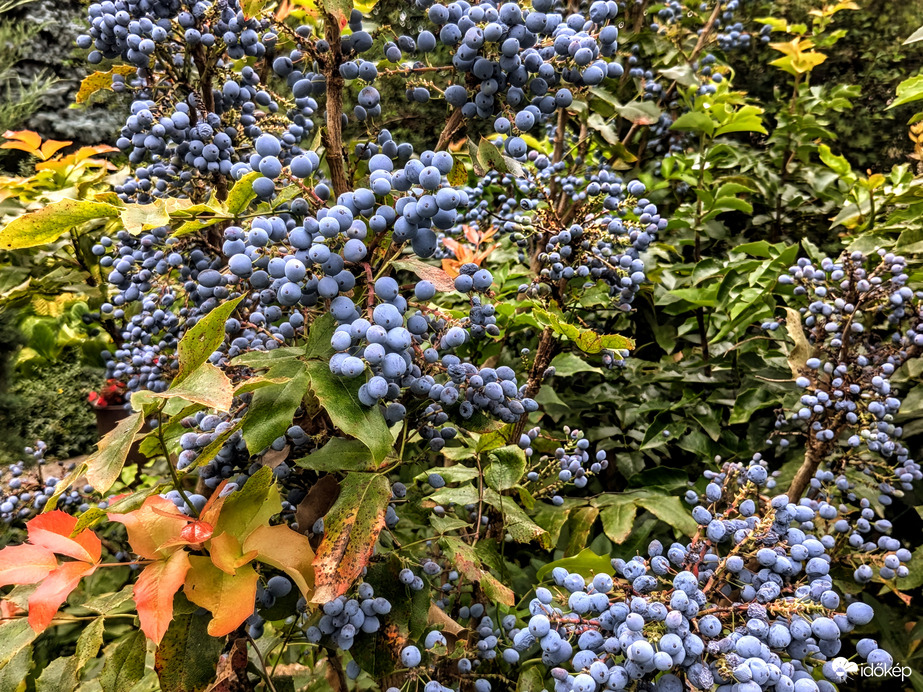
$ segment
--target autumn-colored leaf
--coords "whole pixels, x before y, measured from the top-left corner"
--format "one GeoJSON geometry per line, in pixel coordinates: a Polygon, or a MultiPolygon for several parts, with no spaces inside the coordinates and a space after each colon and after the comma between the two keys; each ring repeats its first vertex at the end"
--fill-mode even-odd
{"type": "Polygon", "coordinates": [[[173,600],[175,594],[183,584],[190,566],[189,557],[185,551],[177,551],[165,560],[160,560],[145,567],[133,588],[133,592],[141,627],[147,637],[159,644],[173,618],[173,600]]]}
{"type": "Polygon", "coordinates": [[[285,525],[261,526],[250,534],[245,541],[243,547],[246,554],[256,551],[257,560],[283,571],[290,576],[305,597],[309,597],[314,585],[314,569],[313,565],[314,553],[307,537],[285,525]]]}
{"type": "Polygon", "coordinates": [[[255,600],[258,576],[251,566],[243,566],[233,577],[215,567],[210,558],[201,556],[189,556],[191,567],[187,575],[184,590],[185,595],[191,602],[204,608],[213,614],[213,618],[208,627],[208,632],[211,636],[218,637],[231,633],[252,614],[255,600]]]}
{"type": "Polygon", "coordinates": [[[17,584],[30,584],[40,581],[57,567],[57,561],[53,553],[46,548],[27,544],[10,546],[0,549],[0,587],[17,584]]]}
{"type": "Polygon", "coordinates": [[[135,436],[144,424],[144,417],[138,412],[123,419],[97,443],[97,449],[86,461],[88,467],[86,476],[89,482],[98,492],[105,492],[113,485],[120,475],[126,459],[130,451],[135,436]]]}
{"type": "Polygon", "coordinates": [[[98,537],[91,531],[87,529],[80,532],[75,536],[71,536],[77,524],[77,518],[59,510],[38,515],[27,523],[28,539],[33,545],[42,547],[54,553],[70,557],[80,561],[94,563],[99,561],[101,554],[101,543],[98,537]]]}
{"type": "Polygon", "coordinates": [[[53,619],[61,605],[65,602],[70,593],[76,588],[82,578],[91,574],[95,571],[97,565],[79,561],[73,562],[64,562],[46,577],[28,599],[28,620],[31,628],[36,632],[40,632],[47,628],[53,619]]]}
{"type": "Polygon", "coordinates": [[[122,523],[126,526],[129,543],[136,554],[147,559],[159,559],[167,556],[179,549],[185,542],[176,545],[166,546],[170,542],[180,538],[180,534],[189,522],[189,517],[181,513],[171,501],[156,495],[147,498],[139,509],[124,514],[108,513],[109,520],[122,523]]]}
{"type": "Polygon", "coordinates": [[[360,473],[349,473],[342,482],[338,499],[326,516],[324,536],[313,562],[315,571],[316,588],[312,602],[325,603],[336,598],[344,593],[367,565],[385,521],[385,513],[391,493],[387,479],[383,476],[360,473]]]}
{"type": "Polygon", "coordinates": [[[38,154],[41,143],[41,136],[36,133],[31,131],[24,130],[22,131],[8,131],[4,132],[3,137],[9,141],[0,144],[0,148],[20,150],[32,154],[38,154]]]}
{"type": "Polygon", "coordinates": [[[211,539],[208,548],[212,563],[222,571],[232,576],[236,574],[238,568],[252,561],[257,555],[258,551],[252,550],[245,554],[238,539],[232,534],[225,532],[211,539]]]}

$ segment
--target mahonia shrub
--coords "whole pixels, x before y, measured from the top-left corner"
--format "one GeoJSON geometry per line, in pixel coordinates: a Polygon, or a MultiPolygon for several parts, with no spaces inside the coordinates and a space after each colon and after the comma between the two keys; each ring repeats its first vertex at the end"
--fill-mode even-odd
{"type": "MultiPolygon", "coordinates": [[[[795,407],[779,412],[777,430],[747,460],[704,457],[700,478],[649,468],[640,482],[614,493],[615,456],[606,438],[543,409],[568,409],[551,387],[560,373],[620,373],[633,356],[632,320],[670,259],[670,243],[689,247],[698,268],[706,235],[728,214],[752,214],[756,189],[736,170],[731,142],[768,133],[763,110],[733,85],[733,54],[768,45],[785,56],[771,63],[795,77],[795,112],[802,78],[840,35],[823,31],[848,2],[818,10],[810,31],[773,19],[751,20],[759,3],[670,1],[651,14],[643,2],[417,2],[397,9],[332,1],[307,7],[251,1],[108,0],[88,6],[88,32],[77,40],[89,63],[105,67],[84,80],[78,101],[105,89],[130,96],[130,112],[115,144],[128,164],[111,191],[50,201],[0,230],[0,247],[14,251],[55,242],[76,225],[94,234],[87,258],[104,280],[93,316],[111,337],[105,376],[124,388],[126,415],[65,478],[32,479],[33,463],[12,465],[0,516],[21,539],[0,551],[0,586],[11,586],[0,641],[13,642],[0,670],[30,671],[33,639],[47,628],[87,619],[73,653],[46,666],[65,686],[96,675],[105,692],[143,686],[171,690],[295,686],[294,679],[339,690],[703,690],[828,692],[863,663],[885,675],[895,658],[865,629],[876,615],[861,591],[871,580],[899,593],[913,555],[884,515],[922,476],[893,419],[901,404],[888,379],[919,352],[922,313],[904,255],[889,250],[799,261],[795,244],[774,254],[761,246],[750,269],[774,282],[736,328],[762,325],[774,340],[784,323],[795,407]],[[80,616],[61,606],[121,570],[123,591],[80,601],[80,616]],[[663,540],[632,536],[641,511],[665,522],[663,540]],[[796,457],[800,468],[784,485],[768,450],[796,457]],[[127,620],[99,670],[97,661],[111,619],[127,620]],[[588,545],[597,518],[613,554],[600,555],[588,545]],[[791,43],[770,43],[773,30],[799,34],[791,43]],[[151,462],[134,470],[125,460],[138,452],[151,462]]],[[[712,377],[704,299],[691,298],[704,377],[712,377]]],[[[640,446],[671,431],[651,426],[640,446]]]]}

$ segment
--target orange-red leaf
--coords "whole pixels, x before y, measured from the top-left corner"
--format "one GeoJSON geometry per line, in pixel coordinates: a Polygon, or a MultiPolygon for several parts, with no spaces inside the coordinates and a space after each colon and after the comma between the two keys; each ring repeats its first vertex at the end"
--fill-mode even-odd
{"type": "Polygon", "coordinates": [[[52,156],[58,151],[72,144],[74,142],[70,141],[47,140],[42,144],[40,152],[41,156],[45,161],[52,156]]]}
{"type": "Polygon", "coordinates": [[[244,551],[254,551],[258,560],[283,571],[290,576],[305,597],[309,599],[314,585],[313,551],[308,538],[285,525],[259,527],[246,538],[243,547],[244,551]]]}
{"type": "Polygon", "coordinates": [[[3,135],[4,139],[11,140],[0,144],[0,148],[7,149],[15,149],[24,151],[33,154],[37,153],[41,144],[41,138],[37,133],[30,131],[6,131],[3,135]]]}
{"type": "Polygon", "coordinates": [[[97,565],[84,562],[65,562],[47,576],[28,599],[29,610],[28,617],[29,624],[34,631],[40,632],[48,627],[60,607],[79,583],[82,578],[91,574],[95,571],[97,565]]]}
{"type": "Polygon", "coordinates": [[[155,495],[147,498],[139,509],[124,514],[108,513],[108,519],[122,523],[127,527],[129,542],[136,553],[145,559],[158,559],[166,556],[181,548],[186,542],[181,540],[173,545],[167,544],[179,539],[182,531],[190,521],[190,518],[180,512],[173,503],[165,498],[155,495]]]}
{"type": "Polygon", "coordinates": [[[211,538],[213,531],[212,525],[206,522],[197,520],[190,523],[180,531],[181,538],[191,544],[200,544],[211,538]]]}
{"type": "Polygon", "coordinates": [[[40,546],[55,553],[73,558],[85,562],[95,563],[100,560],[101,552],[101,544],[99,539],[90,529],[85,529],[75,536],[71,536],[77,524],[77,518],[59,510],[37,515],[27,523],[28,538],[33,545],[40,546]]]}
{"type": "Polygon", "coordinates": [[[142,630],[148,638],[159,644],[173,618],[173,600],[175,594],[183,584],[190,566],[188,555],[185,551],[177,551],[165,560],[158,561],[145,567],[134,586],[133,591],[142,630]]]}
{"type": "Polygon", "coordinates": [[[209,557],[189,556],[191,567],[186,578],[184,593],[191,602],[211,612],[213,617],[207,628],[208,633],[215,637],[224,636],[235,630],[253,613],[258,576],[251,566],[242,566],[234,576],[229,575],[215,567],[209,557]]]}
{"type": "Polygon", "coordinates": [[[40,581],[57,567],[57,560],[51,551],[43,547],[26,544],[21,545],[9,546],[0,551],[0,587],[15,584],[28,584],[40,581]]]}
{"type": "Polygon", "coordinates": [[[251,561],[257,556],[257,550],[252,550],[244,554],[238,539],[227,531],[211,539],[208,547],[212,562],[218,569],[232,576],[236,574],[238,568],[251,561]]]}

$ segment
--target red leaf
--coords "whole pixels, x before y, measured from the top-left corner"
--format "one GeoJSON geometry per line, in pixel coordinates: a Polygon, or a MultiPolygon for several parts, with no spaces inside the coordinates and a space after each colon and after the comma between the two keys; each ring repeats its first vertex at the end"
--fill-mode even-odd
{"type": "Polygon", "coordinates": [[[92,574],[96,568],[96,564],[88,564],[84,562],[65,562],[49,574],[28,599],[29,609],[28,620],[32,629],[37,632],[41,632],[48,627],[58,610],[83,577],[92,574]]]}
{"type": "Polygon", "coordinates": [[[177,551],[167,559],[156,562],[145,567],[134,586],[133,591],[142,630],[148,638],[159,644],[173,618],[173,600],[175,594],[183,584],[190,566],[186,551],[177,551]]]}
{"type": "Polygon", "coordinates": [[[51,551],[43,547],[26,544],[10,546],[0,550],[0,587],[15,584],[28,584],[40,581],[57,567],[57,560],[51,551]]]}
{"type": "Polygon", "coordinates": [[[70,537],[77,523],[77,518],[59,510],[38,515],[28,522],[27,527],[29,541],[34,545],[48,549],[54,553],[67,556],[83,562],[94,563],[100,561],[101,551],[101,544],[99,539],[90,529],[85,529],[75,536],[70,537]]]}
{"type": "Polygon", "coordinates": [[[213,528],[211,524],[203,521],[193,521],[181,530],[180,535],[181,538],[191,544],[200,544],[207,540],[212,536],[213,528]]]}
{"type": "Polygon", "coordinates": [[[129,542],[134,552],[146,559],[159,559],[172,553],[185,543],[180,541],[172,546],[165,547],[168,543],[179,540],[181,532],[191,519],[180,512],[173,503],[165,498],[155,495],[147,498],[139,509],[124,514],[108,513],[108,519],[122,523],[127,527],[129,542]]]}

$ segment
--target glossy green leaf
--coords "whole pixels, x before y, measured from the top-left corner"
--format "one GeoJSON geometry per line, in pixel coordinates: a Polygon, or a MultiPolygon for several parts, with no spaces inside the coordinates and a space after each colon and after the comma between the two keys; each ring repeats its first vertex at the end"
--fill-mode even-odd
{"type": "Polygon", "coordinates": [[[179,370],[171,386],[175,387],[185,379],[200,365],[206,362],[223,341],[225,336],[225,322],[243,299],[244,294],[237,298],[221,303],[210,312],[199,320],[192,328],[188,330],[178,344],[179,364],[179,370]]]}

